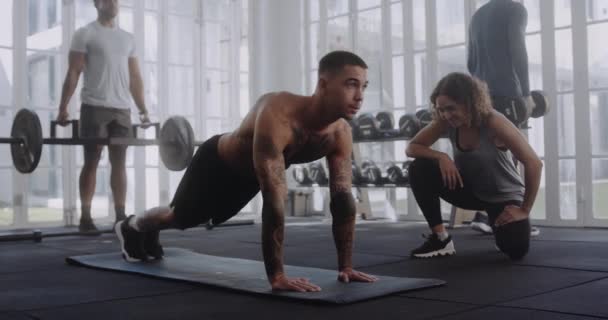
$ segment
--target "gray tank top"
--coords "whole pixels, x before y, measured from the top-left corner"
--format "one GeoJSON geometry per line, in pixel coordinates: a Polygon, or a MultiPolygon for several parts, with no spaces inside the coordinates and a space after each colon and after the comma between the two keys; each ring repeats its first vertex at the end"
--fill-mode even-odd
{"type": "Polygon", "coordinates": [[[521,177],[514,164],[512,155],[510,151],[506,149],[502,150],[495,145],[490,136],[489,131],[485,124],[482,124],[479,132],[480,143],[478,148],[471,150],[462,150],[458,144],[458,130],[453,128],[449,128],[449,138],[452,143],[455,163],[460,172],[464,184],[473,191],[476,197],[486,202],[493,203],[498,203],[512,200],[523,201],[524,187],[521,177]]]}

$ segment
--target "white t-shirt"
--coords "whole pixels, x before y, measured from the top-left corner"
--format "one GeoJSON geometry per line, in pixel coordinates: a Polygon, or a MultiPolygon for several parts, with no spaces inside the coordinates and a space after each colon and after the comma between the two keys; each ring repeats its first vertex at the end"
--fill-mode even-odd
{"type": "Polygon", "coordinates": [[[86,53],[86,60],[83,75],[84,80],[81,95],[82,102],[90,105],[129,109],[132,105],[132,99],[129,87],[130,78],[129,76],[128,59],[135,56],[135,41],[131,34],[117,27],[108,27],[101,25],[97,20],[77,30],[72,38],[71,51],[86,53]]]}

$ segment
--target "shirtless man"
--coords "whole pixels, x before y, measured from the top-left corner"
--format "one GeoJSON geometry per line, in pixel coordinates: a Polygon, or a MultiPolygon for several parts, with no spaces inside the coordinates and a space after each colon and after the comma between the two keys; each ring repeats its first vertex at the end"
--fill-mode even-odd
{"type": "Polygon", "coordinates": [[[352,171],[351,166],[352,138],[351,129],[347,121],[352,119],[360,109],[367,82],[367,65],[361,58],[350,52],[336,51],[328,54],[320,60],[317,87],[313,96],[301,96],[286,92],[269,93],[261,97],[235,131],[210,138],[199,147],[181,181],[169,206],[150,209],[140,216],[131,216],[115,225],[115,230],[120,241],[123,255],[128,262],[162,257],[163,252],[158,240],[159,231],[171,228],[184,229],[208,222],[219,224],[233,217],[261,190],[263,199],[262,220],[262,248],[267,277],[272,289],[304,292],[322,290],[306,279],[287,277],[283,268],[284,211],[287,192],[285,171],[291,164],[311,162],[326,156],[330,175],[331,213],[333,218],[332,229],[338,256],[338,280],[345,282],[353,281],[372,282],[378,279],[353,269],[352,258],[356,205],[351,192],[352,171]]]}

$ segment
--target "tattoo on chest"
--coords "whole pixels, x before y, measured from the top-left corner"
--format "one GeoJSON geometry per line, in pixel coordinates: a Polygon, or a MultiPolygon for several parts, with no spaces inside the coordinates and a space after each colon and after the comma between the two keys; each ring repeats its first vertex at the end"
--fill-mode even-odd
{"type": "Polygon", "coordinates": [[[293,131],[294,139],[294,143],[296,148],[303,148],[301,147],[309,148],[313,148],[319,150],[324,150],[331,142],[329,134],[308,133],[303,130],[298,128],[294,128],[293,131]]]}

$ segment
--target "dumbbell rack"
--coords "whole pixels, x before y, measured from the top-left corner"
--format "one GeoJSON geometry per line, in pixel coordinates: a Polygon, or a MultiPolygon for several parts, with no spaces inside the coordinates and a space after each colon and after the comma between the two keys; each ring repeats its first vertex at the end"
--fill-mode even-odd
{"type": "MultiPolygon", "coordinates": [[[[367,190],[362,190],[368,188],[381,188],[385,189],[398,188],[409,188],[409,184],[407,185],[384,184],[380,185],[367,184],[361,184],[354,186],[357,190],[358,197],[357,206],[357,217],[362,217],[365,219],[376,219],[372,213],[371,206],[367,190]]],[[[464,221],[471,221],[474,215],[474,211],[465,210],[451,205],[450,213],[450,217],[447,223],[447,227],[451,228],[462,225],[464,221]]],[[[372,139],[358,140],[354,141],[353,150],[353,161],[358,164],[362,162],[359,145],[360,143],[373,142],[382,142],[401,141],[408,140],[401,137],[396,137],[394,138],[372,139]]],[[[416,204],[408,200],[408,212],[414,212],[418,209],[416,204]]]]}
{"type": "MultiPolygon", "coordinates": [[[[376,216],[372,213],[371,202],[369,199],[368,189],[376,189],[380,188],[385,189],[408,188],[410,187],[407,185],[385,184],[380,185],[370,184],[358,184],[353,186],[357,191],[357,209],[356,211],[357,217],[361,217],[366,220],[382,219],[376,216]]],[[[353,140],[353,155],[352,153],[353,160],[356,164],[360,164],[364,161],[361,156],[360,146],[362,143],[381,142],[386,142],[405,141],[410,140],[403,137],[386,137],[378,139],[361,139],[361,138],[353,140]]]]}
{"type": "MultiPolygon", "coordinates": [[[[374,220],[384,218],[373,214],[371,206],[371,202],[368,193],[369,189],[386,189],[409,188],[409,184],[397,184],[385,182],[381,184],[365,183],[353,183],[353,187],[356,191],[356,216],[366,220],[374,220]]],[[[377,139],[357,139],[353,141],[353,147],[352,158],[353,162],[359,165],[362,163],[361,151],[360,146],[363,143],[378,142],[384,142],[405,141],[410,140],[403,137],[385,137],[377,139]]],[[[327,182],[323,183],[309,181],[305,182],[297,182],[297,189],[302,188],[323,188],[328,187],[327,182]]],[[[329,214],[329,203],[328,199],[323,200],[324,206],[322,213],[329,214]]],[[[416,208],[415,204],[412,205],[408,203],[408,208],[407,212],[414,212],[416,208]]],[[[308,169],[308,174],[310,174],[310,166],[308,169]]],[[[392,198],[389,200],[396,200],[390,202],[394,202],[397,200],[392,198]]]]}
{"type": "MultiPolygon", "coordinates": [[[[353,184],[353,187],[356,191],[356,216],[365,220],[376,220],[384,218],[373,214],[370,198],[368,193],[369,189],[386,189],[409,188],[409,185],[399,184],[392,184],[385,183],[381,184],[353,184]]],[[[385,142],[406,141],[410,140],[403,137],[391,137],[393,138],[369,139],[358,139],[353,141],[353,148],[352,159],[357,165],[362,163],[360,144],[364,143],[377,142],[381,143],[385,142]]],[[[448,227],[459,225],[465,220],[471,220],[470,213],[452,206],[448,223],[448,227]]],[[[298,184],[297,188],[323,188],[328,187],[328,184],[310,183],[298,184]]],[[[417,212],[418,208],[416,202],[407,200],[407,212],[417,212]]],[[[329,211],[329,204],[325,198],[323,211],[326,215],[329,211]]],[[[408,215],[407,220],[423,220],[422,216],[418,217],[408,215]]],[[[414,197],[411,193],[407,197],[414,197]]]]}
{"type": "MultiPolygon", "coordinates": [[[[392,184],[384,183],[382,184],[353,184],[353,188],[357,190],[356,201],[356,213],[357,217],[367,220],[375,220],[384,218],[373,214],[371,203],[368,192],[369,189],[386,189],[409,188],[409,185],[399,184],[392,184]]],[[[374,142],[378,143],[402,141],[407,141],[411,140],[404,137],[385,137],[373,139],[353,139],[353,149],[352,158],[354,162],[359,165],[363,162],[360,146],[363,143],[369,143],[374,142]]],[[[452,206],[448,223],[448,227],[459,225],[465,220],[471,220],[470,213],[452,206]]],[[[328,186],[327,184],[311,183],[299,184],[298,187],[309,188],[319,187],[323,188],[328,186]]],[[[417,212],[418,208],[416,202],[407,200],[407,212],[417,212]]],[[[422,216],[418,217],[408,215],[407,220],[423,220],[422,216]]],[[[324,207],[323,212],[329,212],[329,208],[327,198],[324,202],[324,207]]],[[[413,196],[410,192],[408,199],[413,196]]]]}
{"type": "MultiPolygon", "coordinates": [[[[366,221],[369,217],[372,217],[371,204],[367,190],[362,190],[363,186],[356,185],[357,192],[356,213],[356,217],[360,217],[366,221]]],[[[355,141],[353,144],[353,161],[357,164],[362,162],[361,154],[359,146],[355,141]]]]}
{"type": "MultiPolygon", "coordinates": [[[[361,143],[378,142],[382,143],[385,142],[408,141],[424,126],[430,122],[432,116],[428,108],[420,108],[414,113],[406,113],[400,117],[398,124],[395,128],[395,120],[391,111],[378,111],[375,116],[371,113],[367,113],[361,114],[356,120],[350,121],[353,128],[353,161],[358,166],[366,167],[366,163],[362,161],[360,147],[361,143]]],[[[380,184],[354,185],[357,191],[358,198],[357,209],[357,215],[366,219],[380,219],[383,217],[373,216],[369,195],[368,188],[388,189],[403,188],[409,188],[409,183],[399,184],[388,184],[384,182],[380,184]]],[[[407,200],[407,212],[414,212],[418,209],[416,205],[413,201],[407,200]]],[[[392,191],[387,194],[391,203],[397,204],[396,192],[392,191]]],[[[408,199],[412,197],[411,192],[408,192],[408,199]]],[[[391,153],[390,157],[394,158],[394,154],[391,153]]],[[[370,174],[375,175],[372,171],[370,174]]]]}

